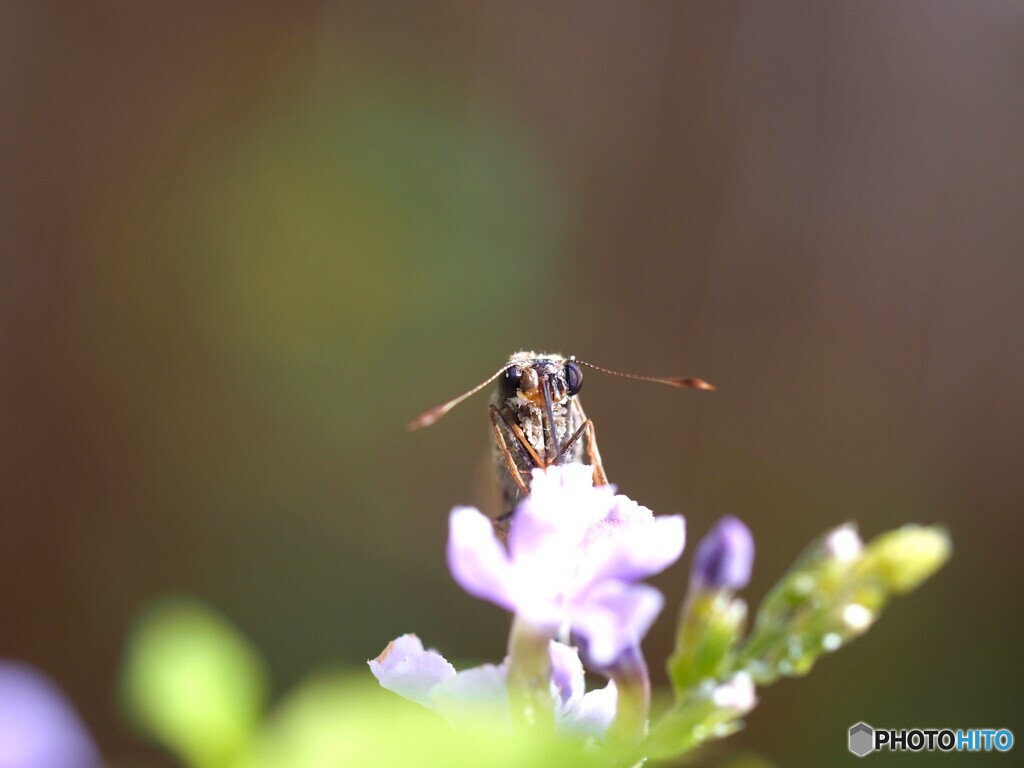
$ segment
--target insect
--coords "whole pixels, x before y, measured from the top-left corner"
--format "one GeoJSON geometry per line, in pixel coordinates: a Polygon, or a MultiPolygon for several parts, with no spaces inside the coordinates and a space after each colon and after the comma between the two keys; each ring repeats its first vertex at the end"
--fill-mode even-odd
{"type": "Polygon", "coordinates": [[[665,384],[680,388],[714,390],[714,386],[701,379],[640,376],[607,369],[575,358],[552,354],[521,351],[512,355],[506,364],[490,377],[461,395],[426,411],[407,425],[411,431],[433,424],[454,407],[497,380],[488,410],[495,443],[495,461],[500,481],[503,512],[493,521],[501,533],[506,534],[514,510],[519,501],[528,493],[531,469],[570,463],[592,466],[594,485],[608,484],[598,448],[594,423],[584,412],[578,396],[583,384],[583,367],[622,377],[665,384]]]}

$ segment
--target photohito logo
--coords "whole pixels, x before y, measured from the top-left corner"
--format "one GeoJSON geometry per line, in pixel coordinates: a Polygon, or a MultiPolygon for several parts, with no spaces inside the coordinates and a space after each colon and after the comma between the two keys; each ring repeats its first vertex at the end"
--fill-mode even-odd
{"type": "Polygon", "coordinates": [[[987,752],[991,751],[1006,752],[1012,748],[1015,735],[1008,729],[934,729],[880,729],[859,721],[848,730],[848,750],[861,758],[874,751],[884,749],[895,751],[987,752]]]}

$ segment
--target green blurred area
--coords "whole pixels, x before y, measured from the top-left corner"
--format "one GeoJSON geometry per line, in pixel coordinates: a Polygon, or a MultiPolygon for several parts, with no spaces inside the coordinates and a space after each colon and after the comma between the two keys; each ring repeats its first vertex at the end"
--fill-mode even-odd
{"type": "MultiPolygon", "coordinates": [[[[750,599],[759,599],[813,535],[852,519],[867,537],[909,521],[947,524],[956,547],[952,563],[918,594],[899,601],[867,637],[820,663],[809,678],[777,684],[730,745],[784,765],[822,765],[846,758],[846,728],[860,719],[881,726],[1014,727],[1022,697],[1021,476],[1024,380],[1020,200],[1024,198],[1024,99],[1019,77],[1024,21],[1012,4],[646,4],[640,8],[587,4],[163,4],[7,2],[0,11],[0,493],[0,654],[40,665],[68,691],[108,756],[143,765],[169,765],[122,721],[115,686],[127,633],[139,611],[166,592],[191,594],[224,612],[265,658],[272,701],[325,665],[358,669],[396,635],[412,630],[453,659],[496,661],[502,655],[508,617],[458,591],[443,564],[447,512],[455,503],[485,503],[490,456],[483,394],[422,433],[403,430],[417,413],[476,384],[519,348],[549,349],[628,371],[701,376],[719,385],[716,394],[684,393],[588,374],[583,395],[612,481],[658,513],[685,512],[693,542],[723,513],[743,517],[759,544],[750,599]]],[[[653,669],[672,649],[671,607],[647,640],[653,669]]],[[[683,597],[681,566],[656,580],[673,606],[683,597]]]]}
{"type": "Polygon", "coordinates": [[[470,709],[458,731],[448,727],[438,715],[382,689],[363,669],[347,672],[324,670],[310,675],[271,709],[264,698],[265,673],[257,653],[230,623],[197,601],[179,598],[161,599],[141,617],[127,644],[127,657],[122,679],[125,707],[142,730],[191,768],[314,768],[349,765],[388,767],[398,765],[443,766],[567,766],[599,763],[573,741],[542,733],[517,739],[508,728],[507,717],[488,718],[486,708],[470,709]]]}

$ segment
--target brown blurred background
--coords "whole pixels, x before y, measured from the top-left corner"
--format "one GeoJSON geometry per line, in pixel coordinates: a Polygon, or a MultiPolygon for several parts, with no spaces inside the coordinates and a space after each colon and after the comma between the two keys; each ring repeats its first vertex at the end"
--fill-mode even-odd
{"type": "MultiPolygon", "coordinates": [[[[416,413],[476,383],[520,347],[559,351],[629,371],[703,376],[720,386],[716,394],[683,393],[587,373],[585,397],[612,480],[658,513],[685,512],[692,543],[726,512],[746,519],[759,545],[750,599],[756,602],[813,535],[851,518],[867,537],[906,521],[947,522],[957,547],[952,563],[918,594],[899,601],[867,637],[822,662],[810,677],[767,689],[747,728],[723,749],[752,749],[783,765],[823,765],[844,759],[848,725],[1012,727],[1020,739],[1024,681],[1021,559],[1024,439],[1024,5],[920,0],[916,2],[520,3],[0,3],[0,655],[37,663],[65,687],[111,759],[170,764],[141,744],[120,717],[114,688],[124,635],[138,609],[158,595],[184,591],[218,606],[265,652],[279,693],[322,664],[359,665],[400,632],[413,631],[454,658],[500,658],[507,625],[505,614],[458,591],[442,560],[448,508],[480,497],[477,479],[489,439],[482,395],[432,429],[409,435],[402,425],[416,413]]],[[[655,666],[671,643],[671,608],[646,643],[655,666]]],[[[673,604],[682,597],[686,570],[681,565],[657,580],[673,604]]],[[[875,755],[876,764],[902,764],[900,755],[875,755]]]]}

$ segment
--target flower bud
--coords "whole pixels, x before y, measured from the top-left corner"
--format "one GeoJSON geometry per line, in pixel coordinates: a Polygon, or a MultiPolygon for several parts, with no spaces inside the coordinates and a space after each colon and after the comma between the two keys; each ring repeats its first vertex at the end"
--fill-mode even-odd
{"type": "Polygon", "coordinates": [[[854,526],[850,524],[846,524],[835,529],[825,536],[823,548],[827,555],[837,561],[845,563],[855,560],[861,553],[863,549],[863,543],[854,526]]]}
{"type": "Polygon", "coordinates": [[[696,551],[691,578],[693,589],[707,591],[720,589],[739,590],[749,583],[754,554],[754,542],[749,528],[734,516],[726,516],[702,539],[696,551]]]}
{"type": "Polygon", "coordinates": [[[950,557],[952,548],[948,533],[940,527],[926,527],[915,525],[906,525],[901,528],[881,535],[870,543],[859,566],[859,572],[865,576],[880,578],[892,592],[899,594],[908,592],[916,588],[942,566],[950,557]]]}

